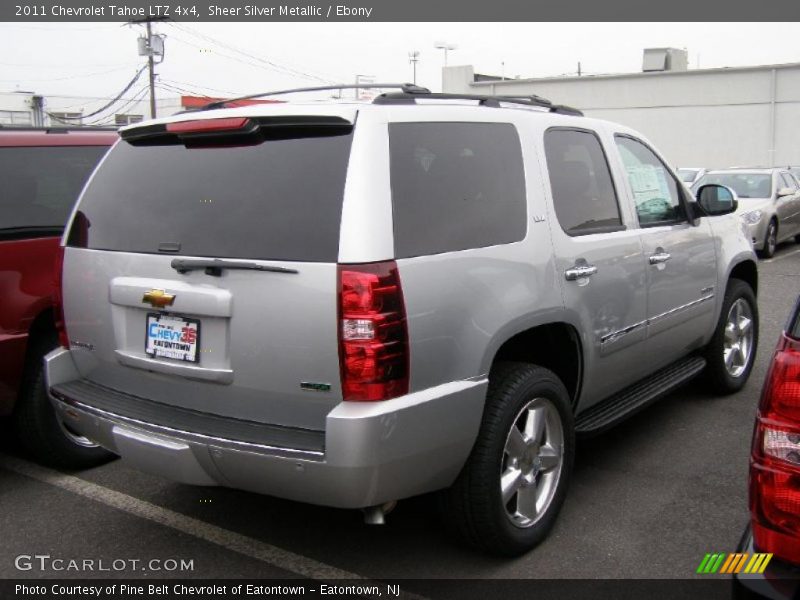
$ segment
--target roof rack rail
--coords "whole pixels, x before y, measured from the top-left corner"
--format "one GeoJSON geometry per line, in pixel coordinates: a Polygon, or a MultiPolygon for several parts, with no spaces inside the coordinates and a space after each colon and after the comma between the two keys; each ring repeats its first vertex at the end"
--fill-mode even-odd
{"type": "Polygon", "coordinates": [[[434,93],[426,91],[411,91],[403,90],[399,93],[383,93],[372,101],[376,104],[403,104],[414,103],[420,99],[449,100],[470,100],[477,101],[479,105],[488,107],[501,108],[501,103],[514,104],[544,108],[553,113],[575,116],[584,116],[583,111],[567,106],[553,104],[550,100],[534,95],[519,96],[509,95],[496,96],[448,93],[434,93]]]}
{"type": "Polygon", "coordinates": [[[391,88],[400,89],[403,93],[414,94],[418,93],[431,94],[429,89],[409,83],[375,83],[371,84],[346,84],[312,87],[298,88],[265,92],[243,96],[212,102],[201,107],[196,110],[201,111],[222,108],[233,102],[294,93],[300,93],[322,91],[344,90],[349,89],[384,89],[391,88]]]}

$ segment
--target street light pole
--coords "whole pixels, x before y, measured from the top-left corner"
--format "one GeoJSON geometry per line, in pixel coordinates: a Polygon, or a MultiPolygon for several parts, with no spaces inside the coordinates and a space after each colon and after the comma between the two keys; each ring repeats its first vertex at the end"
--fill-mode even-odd
{"type": "Polygon", "coordinates": [[[409,53],[409,61],[413,66],[413,82],[416,86],[417,81],[416,76],[416,67],[419,60],[420,52],[415,50],[409,53]]]}
{"type": "Polygon", "coordinates": [[[436,49],[440,49],[444,51],[444,66],[447,66],[448,62],[448,51],[451,51],[457,49],[457,45],[453,44],[450,44],[446,42],[438,41],[440,42],[435,42],[434,46],[436,49]]]}

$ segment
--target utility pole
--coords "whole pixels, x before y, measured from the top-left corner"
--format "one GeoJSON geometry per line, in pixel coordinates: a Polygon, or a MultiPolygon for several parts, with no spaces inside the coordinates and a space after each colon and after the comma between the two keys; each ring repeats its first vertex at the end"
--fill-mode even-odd
{"type": "Polygon", "coordinates": [[[413,82],[416,86],[417,79],[416,78],[416,67],[419,60],[420,52],[416,50],[409,53],[409,61],[413,66],[413,82]]]}
{"type": "Polygon", "coordinates": [[[154,66],[163,62],[164,56],[164,35],[152,34],[152,22],[166,20],[166,17],[149,17],[130,21],[131,24],[140,24],[144,23],[146,27],[146,37],[138,37],[138,52],[140,56],[147,56],[148,66],[150,105],[150,117],[155,119],[156,115],[155,80],[154,66]],[[156,56],[161,57],[158,62],[154,61],[156,56]]]}
{"type": "Polygon", "coordinates": [[[577,64],[577,75],[580,77],[582,74],[581,64],[580,60],[577,64]]]}
{"type": "Polygon", "coordinates": [[[151,118],[156,118],[155,84],[154,63],[152,40],[151,21],[147,19],[146,23],[147,39],[147,46],[149,50],[148,55],[149,84],[150,106],[150,114],[151,118]]]}

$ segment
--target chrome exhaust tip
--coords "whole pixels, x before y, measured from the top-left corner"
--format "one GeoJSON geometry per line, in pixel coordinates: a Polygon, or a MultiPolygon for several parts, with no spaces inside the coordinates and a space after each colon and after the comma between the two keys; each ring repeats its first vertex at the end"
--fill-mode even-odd
{"type": "Polygon", "coordinates": [[[364,523],[370,525],[385,525],[385,516],[394,509],[397,503],[396,501],[391,501],[383,504],[369,507],[362,509],[364,513],[364,523]]]}

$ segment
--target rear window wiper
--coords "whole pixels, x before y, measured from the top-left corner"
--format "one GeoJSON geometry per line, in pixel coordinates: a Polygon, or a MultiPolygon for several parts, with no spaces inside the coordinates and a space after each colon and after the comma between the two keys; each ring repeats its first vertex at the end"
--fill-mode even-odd
{"type": "Polygon", "coordinates": [[[298,270],[277,266],[261,265],[253,262],[241,261],[224,261],[216,259],[180,259],[176,258],[171,261],[171,267],[179,273],[183,274],[193,270],[204,269],[207,275],[217,276],[221,276],[223,269],[248,270],[254,270],[281,273],[298,274],[298,270]]]}

